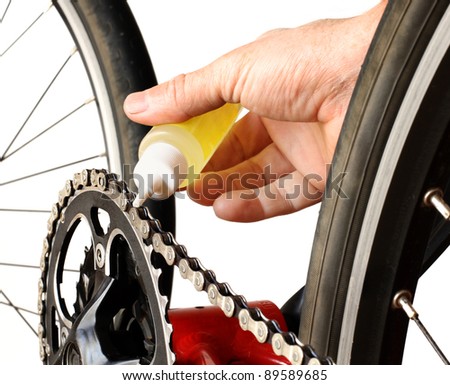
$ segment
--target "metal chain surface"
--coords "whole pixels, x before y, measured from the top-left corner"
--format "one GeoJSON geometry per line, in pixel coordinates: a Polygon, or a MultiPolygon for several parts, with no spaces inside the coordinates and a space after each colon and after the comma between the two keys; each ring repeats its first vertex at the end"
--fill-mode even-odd
{"type": "MultiPolygon", "coordinates": [[[[45,361],[50,351],[45,334],[45,318],[46,294],[45,290],[48,270],[48,260],[52,244],[52,240],[57,229],[58,222],[64,220],[64,211],[78,191],[86,189],[94,189],[107,192],[109,197],[118,205],[144,243],[152,246],[154,250],[162,256],[168,265],[177,267],[182,278],[189,280],[197,291],[206,291],[210,303],[221,308],[225,316],[237,318],[242,329],[251,332],[260,343],[271,344],[274,353],[285,358],[293,364],[303,364],[316,365],[333,363],[330,358],[319,357],[309,345],[302,344],[294,333],[282,331],[278,323],[265,317],[259,309],[250,307],[243,296],[235,294],[228,284],[218,282],[213,271],[206,269],[198,259],[189,257],[185,247],[177,243],[172,234],[163,230],[158,220],[152,217],[148,210],[144,207],[137,208],[132,205],[135,195],[127,189],[126,184],[118,179],[115,174],[108,174],[106,170],[85,170],[74,175],[74,179],[67,181],[64,188],[60,191],[58,203],[53,205],[48,223],[48,233],[44,240],[40,266],[42,273],[38,288],[38,310],[41,316],[41,323],[38,329],[41,359],[45,361]]],[[[156,270],[159,267],[152,265],[156,270]]]]}

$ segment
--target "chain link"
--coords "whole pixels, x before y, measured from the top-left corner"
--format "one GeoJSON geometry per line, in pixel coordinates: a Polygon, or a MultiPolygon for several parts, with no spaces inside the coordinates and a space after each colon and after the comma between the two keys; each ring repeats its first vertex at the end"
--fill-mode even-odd
{"type": "Polygon", "coordinates": [[[244,297],[240,295],[236,295],[228,284],[218,282],[214,272],[205,268],[198,259],[189,256],[185,247],[177,243],[172,234],[163,230],[158,220],[152,217],[148,210],[144,207],[137,208],[132,206],[135,195],[128,191],[124,182],[118,180],[117,175],[109,174],[104,170],[84,170],[74,175],[73,181],[67,181],[64,187],[59,193],[58,202],[53,206],[47,226],[48,233],[44,241],[40,264],[42,275],[38,288],[38,309],[41,316],[41,323],[38,328],[39,332],[40,350],[41,358],[44,362],[50,351],[46,338],[44,312],[46,301],[46,290],[45,285],[47,273],[49,255],[53,237],[57,227],[58,221],[64,221],[64,211],[77,191],[88,187],[104,191],[109,190],[109,195],[127,216],[130,222],[143,241],[152,246],[154,251],[162,256],[168,265],[177,267],[182,278],[189,280],[197,291],[205,291],[210,303],[221,308],[225,316],[237,318],[242,329],[251,332],[260,343],[270,344],[275,354],[285,357],[291,364],[333,364],[332,360],[328,357],[324,358],[318,356],[311,346],[302,344],[294,333],[282,331],[278,323],[265,317],[260,309],[250,307],[244,297]]]}

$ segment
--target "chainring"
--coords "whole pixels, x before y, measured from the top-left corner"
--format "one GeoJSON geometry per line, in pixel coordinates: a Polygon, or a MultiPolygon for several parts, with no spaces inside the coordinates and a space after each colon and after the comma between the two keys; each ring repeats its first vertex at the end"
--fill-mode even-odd
{"type": "Polygon", "coordinates": [[[277,321],[266,318],[259,308],[250,306],[243,296],[235,294],[229,285],[218,281],[213,271],[204,268],[200,260],[189,256],[185,247],[178,244],[171,233],[163,231],[158,220],[152,217],[145,207],[133,207],[135,196],[118,177],[103,170],[84,170],[66,183],[65,188],[60,191],[58,203],[54,205],[48,223],[48,233],[45,239],[40,264],[42,276],[39,282],[38,309],[41,316],[39,335],[41,359],[45,364],[118,364],[131,363],[154,364],[174,364],[175,358],[170,345],[172,330],[168,317],[168,299],[165,294],[172,267],[176,266],[182,278],[190,281],[195,289],[206,293],[211,304],[220,308],[226,317],[237,319],[242,330],[251,332],[259,343],[271,345],[274,354],[285,357],[291,364],[332,364],[330,357],[319,357],[311,346],[301,343],[294,333],[282,330],[277,321]],[[77,253],[81,262],[78,270],[78,282],[70,286],[70,279],[66,279],[74,270],[71,266],[72,253],[70,245],[83,222],[87,228],[89,241],[84,250],[77,253]],[[75,295],[71,307],[68,292],[74,291],[75,295]],[[106,225],[101,214],[107,214],[106,225]]]}
{"type": "Polygon", "coordinates": [[[170,348],[171,325],[167,322],[166,311],[168,299],[160,293],[158,286],[161,270],[154,268],[150,260],[153,248],[133,225],[134,210],[131,206],[134,196],[117,177],[102,170],[85,170],[75,176],[73,181],[68,181],[59,196],[59,202],[53,206],[41,261],[42,277],[39,283],[39,311],[42,319],[39,328],[41,359],[46,364],[122,364],[126,363],[169,364],[174,363],[174,355],[170,348]],[[88,232],[86,247],[74,255],[72,243],[78,240],[77,232],[88,232]],[[73,259],[81,261],[79,269],[73,269],[73,259]]]}

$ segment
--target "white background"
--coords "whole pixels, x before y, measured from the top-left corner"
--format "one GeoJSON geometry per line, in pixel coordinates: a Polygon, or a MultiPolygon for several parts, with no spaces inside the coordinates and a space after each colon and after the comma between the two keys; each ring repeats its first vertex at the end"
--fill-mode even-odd
{"type": "MultiPolygon", "coordinates": [[[[202,0],[168,0],[162,1],[130,0],[129,3],[134,12],[149,50],[158,79],[161,83],[181,73],[197,69],[232,49],[253,40],[266,31],[275,28],[297,26],[320,18],[352,16],[364,11],[378,2],[377,0],[316,0],[312,1],[290,0],[232,0],[217,2],[202,0]]],[[[251,300],[268,299],[280,306],[305,282],[313,236],[319,209],[319,205],[295,214],[252,224],[238,224],[221,221],[215,217],[212,209],[198,206],[185,197],[177,200],[177,240],[187,247],[191,256],[199,257],[205,266],[215,271],[219,280],[229,282],[233,290],[251,300]]],[[[0,320],[2,330],[0,350],[11,353],[1,353],[0,365],[9,364],[40,364],[36,349],[29,346],[17,346],[17,339],[9,337],[7,330],[13,330],[21,321],[14,318],[6,324],[0,320]]],[[[204,293],[198,293],[186,282],[176,278],[172,303],[175,308],[207,304],[204,293]]],[[[431,351],[423,338],[415,333],[414,346],[406,356],[406,363],[419,362],[418,351],[431,351]]],[[[430,328],[438,341],[445,339],[449,341],[443,318],[431,317],[434,324],[430,328]]],[[[426,300],[418,297],[416,302],[421,309],[437,306],[437,290],[431,289],[432,296],[426,300]]],[[[421,362],[439,363],[432,353],[420,358],[421,362]]],[[[46,229],[35,229],[43,233],[46,229]]],[[[427,318],[425,310],[424,323],[427,318]]]]}

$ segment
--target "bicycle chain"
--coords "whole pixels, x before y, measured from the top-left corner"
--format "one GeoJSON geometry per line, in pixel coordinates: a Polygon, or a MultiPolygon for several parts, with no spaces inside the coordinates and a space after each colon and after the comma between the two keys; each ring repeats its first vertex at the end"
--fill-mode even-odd
{"type": "Polygon", "coordinates": [[[182,278],[189,280],[197,291],[206,291],[210,303],[221,308],[225,316],[237,318],[242,329],[250,332],[254,335],[258,342],[271,344],[273,350],[276,355],[283,356],[292,364],[307,364],[312,365],[333,364],[332,360],[328,357],[323,358],[318,356],[311,346],[302,344],[294,333],[282,331],[278,323],[265,317],[259,309],[250,307],[244,297],[240,295],[236,295],[228,284],[218,282],[214,272],[203,267],[199,259],[190,257],[185,247],[177,243],[172,234],[163,230],[158,220],[152,217],[148,210],[144,207],[134,208],[132,204],[135,197],[134,193],[129,191],[124,182],[118,180],[118,176],[106,172],[106,170],[84,170],[74,175],[74,179],[67,181],[64,188],[60,191],[58,202],[53,205],[48,223],[48,233],[44,240],[40,266],[42,273],[42,277],[39,282],[38,299],[38,311],[41,316],[41,322],[38,328],[41,361],[45,361],[51,350],[45,337],[45,325],[44,313],[46,298],[45,285],[47,274],[48,260],[53,238],[59,221],[64,219],[64,211],[77,190],[92,188],[111,192],[111,197],[128,218],[135,230],[147,245],[152,245],[154,250],[161,255],[169,266],[176,266],[182,278]]]}

